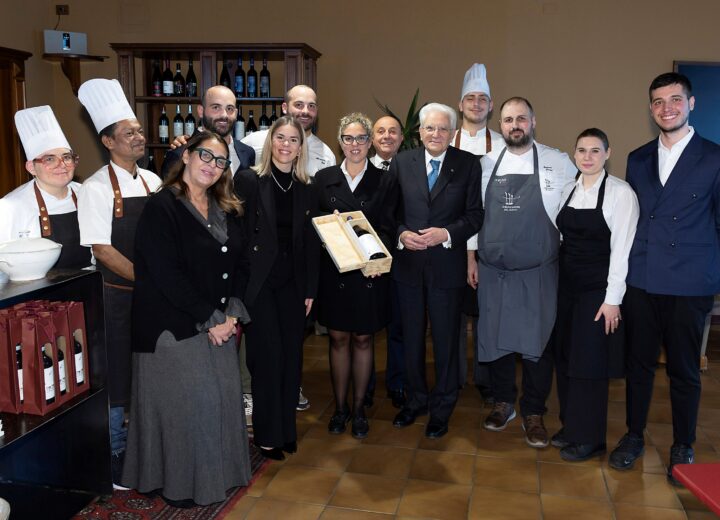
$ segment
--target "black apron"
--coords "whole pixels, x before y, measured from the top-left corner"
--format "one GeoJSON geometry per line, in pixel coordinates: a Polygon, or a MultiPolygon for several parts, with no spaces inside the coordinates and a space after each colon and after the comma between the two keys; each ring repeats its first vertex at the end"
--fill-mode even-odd
{"type": "Polygon", "coordinates": [[[611,234],[604,217],[602,209],[607,178],[606,173],[599,188],[597,203],[595,209],[576,209],[568,206],[576,188],[573,189],[558,215],[556,221],[563,238],[560,250],[560,275],[557,332],[556,340],[560,342],[560,353],[567,364],[567,376],[586,379],[602,379],[610,377],[622,377],[624,368],[623,345],[624,326],[622,320],[617,330],[609,335],[605,335],[605,321],[603,316],[595,323],[594,318],[605,299],[611,251],[610,242],[611,234]]]}
{"type": "Polygon", "coordinates": [[[38,204],[41,236],[62,245],[61,252],[54,268],[80,269],[91,265],[91,251],[89,247],[80,246],[80,235],[77,214],[77,197],[70,187],[66,188],[70,190],[76,210],[65,214],[50,215],[47,210],[46,204],[36,183],[33,185],[35,196],[38,204]]]}
{"type": "MultiPolygon", "coordinates": [[[[104,281],[106,339],[108,363],[108,386],[111,406],[123,406],[130,404],[131,376],[132,372],[131,359],[131,313],[133,282],[122,277],[111,271],[98,260],[97,267],[103,275],[104,281]]],[[[108,164],[108,172],[113,191],[113,214],[111,238],[111,245],[132,262],[134,257],[134,241],[137,224],[150,192],[145,180],[141,177],[147,196],[123,198],[119,186],[117,177],[111,164],[108,164]]]]}
{"type": "Polygon", "coordinates": [[[479,308],[478,331],[478,362],[493,361],[514,352],[521,353],[525,358],[533,360],[541,356],[550,337],[556,317],[559,233],[548,216],[543,203],[539,177],[539,163],[537,147],[533,143],[533,175],[509,174],[500,177],[496,174],[507,148],[500,153],[486,188],[484,204],[485,211],[483,225],[478,235],[478,300],[479,308]]]}

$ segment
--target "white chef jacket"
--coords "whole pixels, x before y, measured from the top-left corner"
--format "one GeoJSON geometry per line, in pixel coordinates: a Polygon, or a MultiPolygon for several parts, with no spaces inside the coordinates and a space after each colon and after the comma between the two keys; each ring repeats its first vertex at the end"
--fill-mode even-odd
{"type": "MultiPolygon", "coordinates": [[[[331,149],[314,134],[310,134],[306,139],[307,152],[306,171],[309,177],[313,178],[317,171],[324,168],[336,165],[336,159],[331,149]]],[[[256,152],[255,165],[260,164],[264,145],[269,130],[261,130],[245,136],[241,141],[245,144],[252,147],[256,152]]]]}
{"type": "MultiPolygon", "coordinates": [[[[538,154],[539,179],[543,204],[547,214],[554,226],[559,207],[563,188],[569,183],[573,183],[578,170],[567,154],[556,149],[535,142],[538,154]]],[[[509,174],[533,175],[533,149],[531,149],[521,155],[515,155],[508,150],[504,155],[496,175],[501,176],[509,174]]],[[[482,173],[482,189],[483,207],[485,203],[485,192],[494,168],[502,149],[494,149],[481,159],[482,173]]],[[[477,250],[477,235],[468,240],[468,250],[477,250]]]]}
{"type": "MultiPolygon", "coordinates": [[[[108,165],[104,165],[83,183],[78,195],[78,216],[81,245],[89,247],[94,244],[111,245],[111,241],[114,199],[108,171],[108,165]]],[[[137,167],[138,176],[134,178],[132,174],[111,161],[117,177],[120,190],[123,198],[148,196],[140,176],[145,180],[151,193],[156,191],[160,186],[162,182],[158,176],[148,170],[137,167]]]]}
{"type": "MultiPolygon", "coordinates": [[[[34,179],[14,189],[0,200],[0,243],[20,238],[19,233],[29,231],[28,238],[36,238],[41,237],[41,233],[39,221],[39,209],[34,191],[35,181],[34,179]]],[[[54,215],[70,213],[77,210],[72,198],[72,192],[78,193],[81,186],[78,182],[70,182],[65,198],[59,199],[45,191],[38,185],[49,215],[54,215]]]]}
{"type": "Polygon", "coordinates": [[[506,146],[505,142],[501,134],[486,127],[478,131],[475,136],[471,136],[469,132],[462,128],[457,130],[451,141],[451,145],[454,146],[458,131],[460,134],[460,144],[459,149],[481,156],[487,154],[486,145],[486,131],[489,130],[490,134],[492,151],[500,150],[506,146]]]}
{"type": "MultiPolygon", "coordinates": [[[[622,301],[626,288],[625,282],[628,269],[628,259],[635,235],[639,212],[639,207],[636,195],[628,183],[616,177],[609,175],[606,182],[604,198],[602,208],[603,216],[611,232],[610,243],[611,248],[607,290],[604,302],[611,305],[619,305],[622,301]]],[[[588,190],[583,187],[582,176],[574,184],[568,184],[562,191],[560,206],[558,213],[570,195],[571,190],[576,189],[568,205],[576,209],[594,209],[597,205],[597,200],[602,179],[605,174],[605,170],[588,190]]]]}

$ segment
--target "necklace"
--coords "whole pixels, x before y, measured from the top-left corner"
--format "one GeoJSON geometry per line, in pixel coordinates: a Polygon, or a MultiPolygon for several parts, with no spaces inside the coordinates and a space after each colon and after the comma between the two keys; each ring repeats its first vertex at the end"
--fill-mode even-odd
{"type": "Polygon", "coordinates": [[[271,175],[273,179],[278,187],[283,193],[287,193],[292,187],[294,182],[294,180],[291,175],[291,178],[290,183],[287,188],[284,188],[279,182],[276,178],[273,172],[271,172],[271,175]]]}

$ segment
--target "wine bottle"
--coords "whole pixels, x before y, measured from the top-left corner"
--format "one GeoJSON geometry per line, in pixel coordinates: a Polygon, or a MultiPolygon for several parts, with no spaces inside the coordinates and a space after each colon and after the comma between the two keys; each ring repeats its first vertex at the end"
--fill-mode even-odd
{"type": "Polygon", "coordinates": [[[238,115],[234,127],[234,139],[239,140],[245,137],[245,120],[242,115],[242,109],[239,103],[237,103],[238,115]]]}
{"type": "Polygon", "coordinates": [[[270,74],[267,68],[267,58],[263,58],[263,67],[260,73],[260,97],[270,97],[270,74]]]}
{"type": "Polygon", "coordinates": [[[237,66],[234,77],[234,87],[235,93],[237,98],[245,97],[245,73],[242,67],[242,57],[239,57],[237,66]]]}
{"type": "Polygon", "coordinates": [[[157,168],[155,163],[154,156],[155,155],[151,154],[150,153],[149,158],[147,165],[145,169],[152,172],[157,174],[157,168]]]}
{"type": "Polygon", "coordinates": [[[220,76],[219,84],[228,88],[231,88],[231,82],[229,73],[227,63],[223,62],[223,67],[220,76]]]}
{"type": "Polygon", "coordinates": [[[259,121],[259,129],[261,130],[265,130],[269,129],[270,125],[270,119],[267,117],[266,112],[266,102],[262,102],[262,112],[259,121]]]}
{"type": "MultiPolygon", "coordinates": [[[[60,393],[62,395],[66,394],[67,388],[67,384],[66,379],[67,379],[65,359],[64,354],[59,347],[56,350],[57,354],[59,387],[60,393]]],[[[57,340],[56,343],[57,346],[57,340]]]]}
{"type": "Polygon", "coordinates": [[[248,120],[245,131],[246,135],[248,135],[252,133],[257,131],[258,129],[254,120],[254,112],[253,110],[249,110],[249,115],[248,120]]]}
{"type": "Polygon", "coordinates": [[[54,368],[53,360],[46,354],[46,345],[42,345],[42,358],[44,370],[43,373],[44,385],[46,404],[52,404],[55,400],[54,368]]]}
{"type": "Polygon", "coordinates": [[[366,230],[357,225],[352,227],[353,230],[358,237],[361,246],[363,250],[367,255],[370,260],[388,257],[385,252],[384,254],[381,246],[376,237],[366,230]]]}
{"type": "Polygon", "coordinates": [[[176,104],[176,114],[173,120],[173,134],[174,138],[183,135],[184,129],[184,120],[181,114],[180,104],[176,104]]]}
{"type": "Polygon", "coordinates": [[[188,104],[188,114],[185,119],[184,126],[184,133],[189,136],[191,136],[194,134],[196,126],[196,121],[192,113],[192,108],[190,104],[188,104]]]}
{"type": "Polygon", "coordinates": [[[159,63],[156,60],[153,64],[152,76],[151,77],[151,96],[158,97],[162,96],[162,75],[160,71],[159,63]]]}
{"type": "Polygon", "coordinates": [[[163,106],[162,111],[159,122],[159,130],[158,134],[159,138],[159,142],[162,144],[169,144],[169,120],[166,114],[165,106],[163,106]]]}
{"type": "Polygon", "coordinates": [[[189,60],[188,71],[186,78],[186,92],[188,97],[197,97],[197,79],[193,69],[193,65],[192,60],[189,60]]]}
{"type": "Polygon", "coordinates": [[[22,358],[22,346],[20,342],[16,346],[16,365],[19,388],[20,403],[24,403],[24,386],[23,381],[22,358]]]}
{"type": "Polygon", "coordinates": [[[174,82],[173,75],[170,69],[170,61],[166,59],[166,67],[163,73],[162,78],[162,92],[164,96],[172,96],[174,92],[174,82]]]}
{"type": "Polygon", "coordinates": [[[274,102],[272,102],[272,115],[270,118],[270,125],[272,126],[278,118],[276,110],[276,103],[274,102]]]}
{"type": "Polygon", "coordinates": [[[250,56],[250,65],[249,69],[247,73],[247,97],[255,98],[258,95],[257,90],[257,84],[258,78],[257,73],[254,68],[254,58],[250,56]]]}
{"type": "Polygon", "coordinates": [[[76,339],[74,339],[74,349],[75,371],[76,382],[79,386],[85,382],[84,365],[84,358],[83,349],[81,343],[76,339]]]}
{"type": "Polygon", "coordinates": [[[184,96],[186,89],[186,82],[181,72],[181,67],[180,63],[176,63],[176,71],[175,75],[173,79],[174,87],[174,96],[184,96]]]}

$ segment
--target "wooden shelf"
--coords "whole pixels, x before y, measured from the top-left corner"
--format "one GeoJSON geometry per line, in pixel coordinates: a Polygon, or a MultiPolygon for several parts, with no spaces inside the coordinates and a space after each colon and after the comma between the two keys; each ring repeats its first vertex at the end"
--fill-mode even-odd
{"type": "Polygon", "coordinates": [[[42,58],[52,61],[60,61],[62,70],[69,80],[74,94],[77,96],[78,90],[81,84],[80,65],[80,61],[96,61],[101,62],[108,58],[107,56],[101,56],[74,54],[53,53],[45,53],[42,58]]]}

